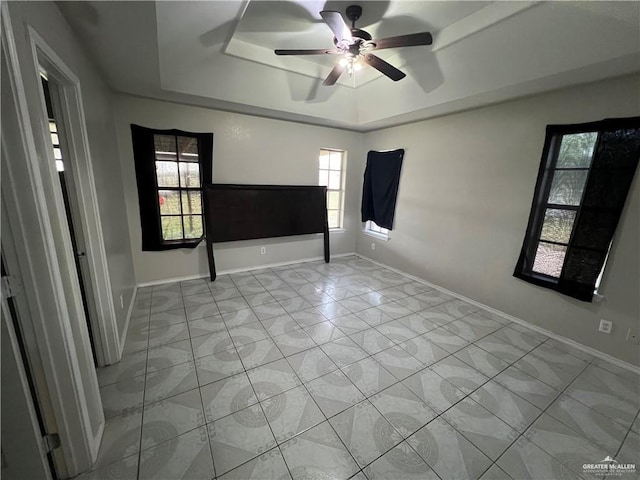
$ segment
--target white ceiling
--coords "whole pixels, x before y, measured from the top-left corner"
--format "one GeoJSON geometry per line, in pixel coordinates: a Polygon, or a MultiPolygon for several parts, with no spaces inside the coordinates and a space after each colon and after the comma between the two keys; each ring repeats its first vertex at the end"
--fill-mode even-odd
{"type": "Polygon", "coordinates": [[[640,2],[579,2],[359,1],[290,1],[226,0],[222,1],[136,2],[56,2],[114,90],[195,105],[363,131],[408,122],[549,90],[640,71],[640,2]],[[434,38],[434,45],[379,51],[379,55],[408,74],[402,81],[393,82],[370,67],[356,73],[354,79],[345,74],[336,86],[327,87],[320,85],[337,59],[331,55],[308,57],[275,56],[274,48],[333,48],[332,34],[319,15],[320,10],[344,11],[348,4],[362,4],[364,13],[356,25],[378,38],[430,30],[434,38]]]}

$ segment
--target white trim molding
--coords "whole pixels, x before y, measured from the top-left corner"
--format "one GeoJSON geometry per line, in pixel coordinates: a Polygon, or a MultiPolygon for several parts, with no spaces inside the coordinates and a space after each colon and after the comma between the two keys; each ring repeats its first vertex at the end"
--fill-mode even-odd
{"type": "Polygon", "coordinates": [[[573,340],[501,311],[442,287],[375,260],[361,254],[357,253],[355,255],[370,262],[410,278],[415,281],[423,284],[451,296],[478,307],[500,317],[528,328],[586,353],[594,357],[604,360],[624,369],[640,375],[640,368],[609,355],[594,348],[582,344],[573,340]]]}

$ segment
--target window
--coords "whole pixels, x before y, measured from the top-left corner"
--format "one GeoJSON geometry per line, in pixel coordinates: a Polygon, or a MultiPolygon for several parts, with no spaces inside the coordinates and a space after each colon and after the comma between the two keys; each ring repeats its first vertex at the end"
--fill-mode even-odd
{"type": "Polygon", "coordinates": [[[549,126],[526,236],[514,275],[530,282],[553,289],[582,300],[590,301],[600,281],[614,234],[640,154],[640,119],[618,119],[579,125],[561,126],[549,126]]]}
{"type": "Polygon", "coordinates": [[[143,241],[143,250],[160,250],[197,246],[204,234],[202,185],[211,182],[211,167],[213,135],[192,133],[175,130],[154,130],[132,125],[132,135],[138,188],[143,241]]]}
{"type": "Polygon", "coordinates": [[[330,229],[339,229],[343,227],[343,222],[345,182],[346,152],[338,150],[321,149],[319,157],[319,185],[327,186],[327,201],[328,223],[330,229]]]}
{"type": "Polygon", "coordinates": [[[389,230],[385,228],[378,226],[373,220],[368,220],[365,224],[365,230],[364,228],[365,233],[371,234],[371,235],[382,238],[386,240],[388,237],[389,230]]]}
{"type": "Polygon", "coordinates": [[[203,234],[202,202],[199,158],[197,137],[154,135],[156,181],[160,214],[162,241],[170,241],[201,238],[203,234]]]}

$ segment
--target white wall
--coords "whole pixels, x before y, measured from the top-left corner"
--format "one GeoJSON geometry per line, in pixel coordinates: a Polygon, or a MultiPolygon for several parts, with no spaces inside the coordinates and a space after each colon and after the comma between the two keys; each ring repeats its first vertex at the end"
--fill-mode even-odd
{"type": "MultiPolygon", "coordinates": [[[[131,123],[153,128],[164,129],[173,128],[196,132],[214,132],[213,167],[213,181],[218,183],[273,184],[299,184],[318,185],[318,155],[321,147],[347,150],[347,168],[344,231],[331,233],[331,254],[350,253],[355,250],[356,231],[361,227],[356,214],[359,208],[359,184],[362,173],[358,165],[363,154],[361,133],[294,123],[140,98],[123,94],[117,96],[116,121],[130,238],[137,283],[141,283],[208,274],[208,266],[206,249],[203,242],[193,250],[186,249],[158,252],[142,252],[141,247],[141,233],[138,200],[130,128],[131,123]]],[[[323,241],[319,235],[214,244],[217,271],[221,271],[323,256],[323,241]],[[259,245],[268,247],[264,256],[259,253],[259,245]]]]}
{"type": "Polygon", "coordinates": [[[29,76],[33,74],[33,64],[25,28],[30,24],[80,80],[90,150],[105,246],[119,333],[123,336],[128,306],[135,286],[129,241],[128,236],[120,234],[127,224],[123,199],[121,176],[115,134],[111,92],[83,50],[60,12],[52,2],[11,2],[10,7],[14,22],[15,33],[27,97],[30,102],[30,111],[36,113],[40,95],[36,79],[29,76]],[[124,308],[120,308],[119,297],[123,294],[124,308]]]}
{"type": "Polygon", "coordinates": [[[640,327],[639,297],[640,291],[639,268],[639,182],[637,173],[618,228],[601,290],[606,297],[603,303],[585,303],[527,283],[512,276],[526,230],[547,124],[588,122],[607,118],[639,115],[640,80],[636,75],[559,91],[403,126],[366,133],[365,148],[377,150],[406,148],[399,192],[394,229],[389,242],[378,242],[374,252],[370,247],[372,238],[359,232],[356,251],[497,309],[636,365],[640,364],[639,348],[624,340],[629,327],[637,334],[640,327]],[[615,326],[611,335],[599,334],[597,330],[600,318],[612,320],[615,326]]]}

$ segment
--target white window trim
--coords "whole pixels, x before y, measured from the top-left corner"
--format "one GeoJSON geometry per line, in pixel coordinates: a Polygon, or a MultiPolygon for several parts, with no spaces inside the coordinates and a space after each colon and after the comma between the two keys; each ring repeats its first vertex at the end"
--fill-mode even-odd
{"type": "MultiPolygon", "coordinates": [[[[345,231],[344,224],[345,201],[346,193],[346,173],[347,151],[335,148],[330,148],[320,147],[320,154],[324,151],[331,152],[337,152],[341,154],[340,177],[340,190],[330,189],[327,185],[327,192],[331,192],[340,191],[339,223],[339,227],[329,227],[329,233],[341,233],[345,231]]],[[[331,171],[331,169],[318,168],[318,171],[322,170],[331,171]]]]}
{"type": "Polygon", "coordinates": [[[368,220],[370,221],[365,222],[363,228],[363,233],[369,236],[385,241],[389,241],[389,233],[391,233],[387,230],[386,234],[381,232],[377,232],[370,230],[370,222],[372,221],[368,220]]]}

